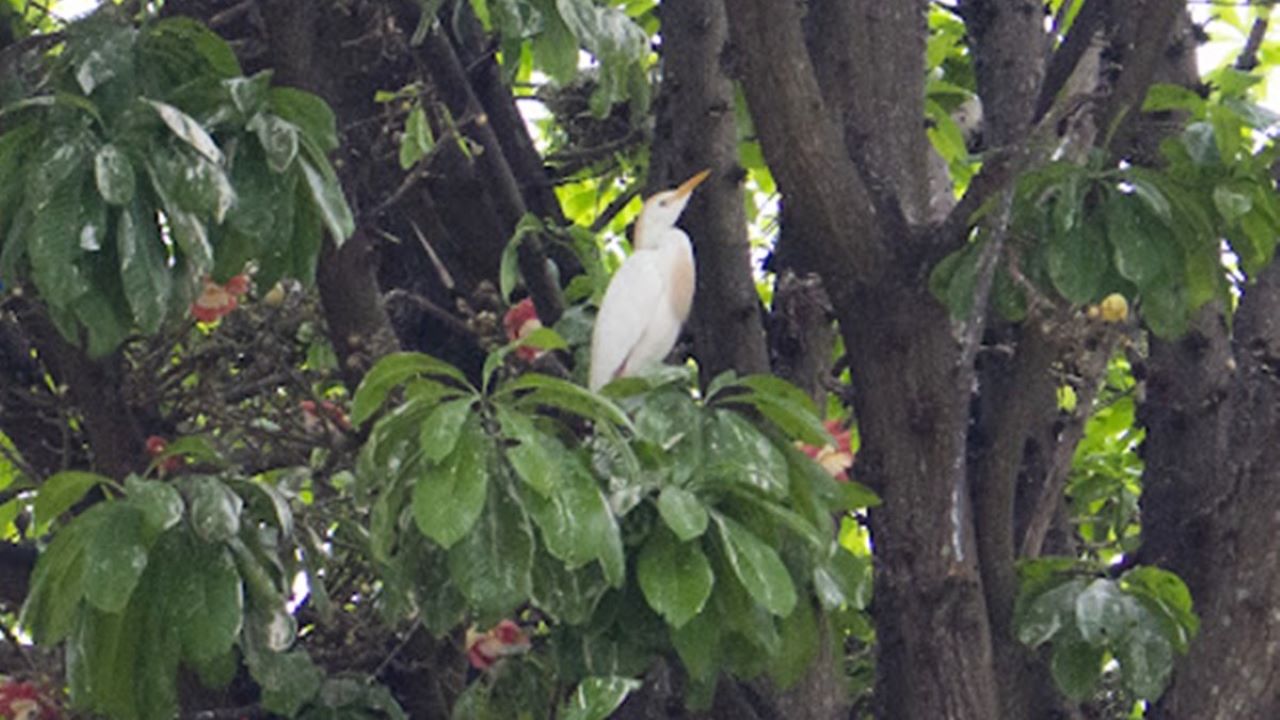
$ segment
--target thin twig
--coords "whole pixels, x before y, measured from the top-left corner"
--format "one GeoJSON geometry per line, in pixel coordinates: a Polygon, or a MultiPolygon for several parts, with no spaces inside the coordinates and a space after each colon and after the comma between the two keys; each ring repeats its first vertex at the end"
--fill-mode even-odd
{"type": "Polygon", "coordinates": [[[464,322],[428,299],[417,294],[397,287],[384,295],[384,302],[389,305],[394,302],[407,302],[446,325],[455,334],[468,337],[474,335],[470,327],[464,322]]]}
{"type": "Polygon", "coordinates": [[[599,233],[609,226],[617,215],[622,212],[633,199],[641,194],[641,184],[637,182],[627,188],[607,206],[593,222],[590,227],[591,233],[599,233]]]}
{"type": "Polygon", "coordinates": [[[415,222],[410,221],[410,225],[414,231],[416,237],[424,249],[437,272],[442,285],[448,290],[452,291],[456,288],[456,284],[449,270],[424,234],[415,222]]]}
{"type": "Polygon", "coordinates": [[[1266,0],[1267,12],[1255,19],[1244,47],[1236,61],[1235,68],[1245,72],[1253,71],[1259,64],[1258,54],[1267,33],[1270,15],[1274,5],[1275,0],[1266,0]]]}
{"type": "Polygon", "coordinates": [[[383,673],[400,653],[404,650],[415,636],[422,625],[416,622],[406,634],[387,655],[379,664],[371,674],[371,677],[375,678],[380,677],[383,673]]]}

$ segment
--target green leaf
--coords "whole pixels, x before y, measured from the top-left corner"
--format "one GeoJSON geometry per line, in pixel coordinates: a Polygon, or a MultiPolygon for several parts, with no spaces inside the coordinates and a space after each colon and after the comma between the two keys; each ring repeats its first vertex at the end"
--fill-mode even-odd
{"type": "Polygon", "coordinates": [[[532,573],[532,597],[534,605],[558,623],[570,625],[582,625],[588,622],[608,587],[600,567],[594,564],[571,570],[549,553],[541,549],[536,552],[535,563],[532,573]]]}
{"type": "Polygon", "coordinates": [[[620,586],[625,577],[625,560],[617,522],[595,480],[574,458],[566,455],[560,467],[561,477],[552,494],[546,498],[525,492],[525,502],[530,514],[542,532],[543,539],[549,552],[572,569],[595,559],[599,561],[609,583],[615,587],[620,586]]]}
{"type": "Polygon", "coordinates": [[[404,132],[402,136],[399,151],[399,162],[403,170],[408,170],[432,151],[435,142],[422,105],[418,104],[413,107],[406,120],[404,132]]]}
{"type": "Polygon", "coordinates": [[[250,672],[262,689],[262,709],[288,717],[295,717],[304,705],[315,698],[321,687],[324,677],[323,669],[317,667],[306,652],[300,650],[287,653],[252,653],[248,655],[250,672]]]}
{"type": "Polygon", "coordinates": [[[725,556],[736,575],[753,599],[773,614],[786,617],[793,609],[797,599],[793,582],[786,568],[775,550],[749,530],[730,518],[716,512],[713,516],[718,526],[725,556]]]}
{"type": "Polygon", "coordinates": [[[702,535],[706,530],[709,518],[706,508],[698,497],[686,489],[676,486],[668,486],[662,490],[657,502],[659,512],[665,523],[681,541],[689,541],[702,535]]]}
{"type": "Polygon", "coordinates": [[[1227,184],[1219,184],[1214,189],[1212,195],[1215,207],[1226,221],[1233,222],[1249,213],[1253,206],[1252,199],[1247,191],[1242,191],[1227,184]]]}
{"type": "Polygon", "coordinates": [[[290,87],[273,87],[270,92],[270,108],[277,115],[301,128],[303,134],[314,142],[322,153],[328,153],[337,149],[339,145],[335,115],[326,102],[315,94],[290,87]]]}
{"type": "Polygon", "coordinates": [[[484,510],[489,489],[489,474],[492,462],[493,442],[486,436],[478,415],[469,415],[453,451],[442,463],[428,465],[421,472],[415,482],[412,502],[414,518],[420,531],[447,550],[468,534],[484,510]]]}
{"type": "Polygon", "coordinates": [[[573,694],[566,702],[558,716],[563,720],[606,720],[620,707],[628,695],[642,686],[641,681],[615,676],[608,677],[588,677],[581,682],[573,694]]]}
{"type": "Polygon", "coordinates": [[[539,430],[529,417],[498,404],[495,410],[503,432],[507,438],[517,441],[517,445],[505,447],[505,454],[512,467],[523,481],[545,498],[550,495],[558,482],[567,451],[559,440],[539,430]]]}
{"type": "Polygon", "coordinates": [[[127,155],[116,144],[108,143],[101,147],[95,155],[94,162],[96,187],[103,199],[110,204],[120,206],[126,205],[133,199],[136,188],[136,174],[127,155]]]}
{"type": "Polygon", "coordinates": [[[1033,648],[1058,637],[1065,628],[1075,625],[1076,600],[1086,587],[1085,579],[1075,578],[1066,581],[1050,589],[1043,590],[1032,598],[1020,598],[1015,615],[1015,627],[1019,641],[1033,648]]]}
{"type": "Polygon", "coordinates": [[[544,405],[561,409],[589,419],[597,420],[633,430],[630,419],[619,407],[610,401],[579,386],[564,380],[537,373],[526,373],[505,383],[496,395],[501,398],[524,390],[533,390],[518,400],[518,406],[544,405]]]}
{"type": "Polygon", "coordinates": [[[309,193],[314,205],[330,234],[335,245],[339,247],[355,232],[355,222],[336,174],[326,164],[319,168],[310,157],[303,157],[301,166],[309,193]]]}
{"type": "MultiPolygon", "coordinates": [[[[184,50],[194,51],[207,65],[207,69],[219,77],[228,78],[244,75],[233,49],[218,35],[201,22],[188,17],[167,17],[147,26],[145,32],[154,37],[165,37],[172,40],[184,50]]],[[[206,69],[200,68],[193,75],[206,69]]]]}
{"type": "Polygon", "coordinates": [[[471,415],[471,410],[476,401],[474,397],[463,398],[442,403],[435,408],[422,426],[420,444],[424,458],[433,463],[438,463],[452,453],[462,432],[464,424],[471,415]]]}
{"type": "Polygon", "coordinates": [[[873,584],[873,574],[869,557],[855,555],[842,546],[836,545],[828,555],[814,565],[813,572],[813,585],[815,593],[825,609],[832,610],[844,608],[865,609],[870,602],[873,584]]]}
{"type": "Polygon", "coordinates": [[[1189,641],[1198,631],[1199,621],[1193,610],[1191,595],[1184,582],[1174,573],[1156,567],[1140,566],[1125,573],[1121,578],[1122,587],[1127,592],[1154,605],[1156,614],[1167,616],[1173,628],[1166,630],[1166,636],[1180,652],[1185,652],[1189,641]]]}
{"type": "Polygon", "coordinates": [[[473,530],[448,551],[448,563],[450,575],[471,606],[480,616],[481,624],[488,624],[508,615],[529,597],[532,587],[532,573],[534,542],[532,530],[521,504],[503,487],[495,487],[488,497],[487,507],[473,530]]]}
{"type": "Polygon", "coordinates": [[[363,424],[382,406],[391,389],[413,378],[422,376],[452,379],[464,387],[470,387],[464,375],[452,365],[425,354],[409,352],[388,354],[372,367],[363,380],[354,397],[351,420],[356,424],[363,424]]]}
{"type": "Polygon", "coordinates": [[[1101,674],[1104,651],[1077,638],[1054,643],[1051,664],[1051,673],[1060,689],[1073,700],[1080,701],[1091,696],[1101,674]]]}
{"type": "Polygon", "coordinates": [[[798,603],[794,611],[782,620],[780,631],[783,643],[779,653],[771,660],[769,673],[780,689],[790,688],[802,679],[816,656],[820,640],[819,635],[819,628],[812,605],[807,600],[798,603]]]}
{"type": "Polygon", "coordinates": [[[22,609],[20,623],[37,642],[57,643],[71,633],[80,614],[83,596],[87,549],[108,514],[109,503],[100,503],[74,519],[58,532],[45,550],[40,555],[30,580],[30,591],[22,609]]]}
{"type": "Polygon", "coordinates": [[[142,513],[126,503],[112,503],[105,519],[94,534],[87,549],[84,583],[85,598],[88,603],[107,613],[118,613],[124,610],[147,565],[148,553],[142,539],[142,513]]]}
{"type": "Polygon", "coordinates": [[[719,669],[719,649],[721,626],[711,611],[697,615],[679,628],[671,628],[671,639],[686,670],[692,678],[704,681],[714,678],[719,669]]]}
{"type": "Polygon", "coordinates": [[[1122,593],[1115,581],[1105,578],[1098,578],[1075,598],[1075,624],[1084,640],[1091,644],[1100,645],[1109,641],[1113,643],[1128,634],[1140,611],[1134,599],[1122,593]]]}
{"type": "Polygon", "coordinates": [[[172,538],[173,542],[167,545],[170,560],[160,569],[173,595],[166,600],[175,608],[175,623],[178,629],[184,656],[199,664],[207,664],[230,651],[242,628],[245,610],[243,586],[234,558],[225,547],[201,543],[185,533],[172,538]]]}
{"type": "Polygon", "coordinates": [[[1194,91],[1184,86],[1167,83],[1154,83],[1149,89],[1142,108],[1143,112],[1154,112],[1176,110],[1186,110],[1198,115],[1202,113],[1206,103],[1204,99],[1194,91]]]}
{"type": "Polygon", "coordinates": [[[255,133],[264,152],[270,169],[276,173],[283,173],[292,165],[299,152],[299,130],[295,125],[277,116],[263,113],[255,116],[246,127],[255,133]]]}
{"type": "Polygon", "coordinates": [[[144,536],[148,542],[179,523],[182,519],[185,506],[180,493],[171,485],[156,481],[141,480],[135,476],[131,476],[125,480],[129,504],[141,511],[143,519],[144,536]]]}
{"type": "Polygon", "coordinates": [[[1156,238],[1131,195],[1112,195],[1106,205],[1106,215],[1107,235],[1114,249],[1115,266],[1120,275],[1141,287],[1146,287],[1164,274],[1165,260],[1168,250],[1156,238]]]}
{"type": "Polygon", "coordinates": [[[706,425],[704,438],[707,462],[706,474],[729,482],[749,485],[775,498],[785,497],[789,489],[788,469],[785,457],[769,439],[737,412],[723,410],[716,410],[706,425]]]}
{"type": "Polygon", "coordinates": [[[669,532],[659,530],[652,533],[640,553],[637,563],[637,578],[650,607],[663,616],[672,627],[679,628],[701,612],[710,596],[715,578],[709,561],[697,542],[682,542],[669,532]]]}
{"type": "Polygon", "coordinates": [[[198,121],[174,106],[156,100],[144,99],[144,102],[153,108],[175,136],[186,143],[211,162],[217,165],[223,165],[225,158],[213,139],[198,121]]]}
{"type": "MultiPolygon", "coordinates": [[[[72,170],[73,177],[50,189],[49,195],[40,195],[39,205],[40,211],[35,213],[26,241],[26,253],[30,262],[32,279],[39,290],[43,300],[51,305],[65,309],[92,288],[80,264],[86,245],[96,249],[106,234],[93,224],[91,204],[97,199],[82,192],[78,171],[72,170]]],[[[34,188],[29,188],[27,193],[37,192],[34,188]]]]}
{"type": "Polygon", "coordinates": [[[194,530],[199,537],[207,542],[219,542],[231,540],[240,532],[240,516],[243,506],[242,499],[217,478],[198,476],[190,479],[188,500],[190,509],[190,517],[194,530]]]}
{"type": "Polygon", "coordinates": [[[110,482],[109,478],[93,473],[71,470],[58,473],[48,478],[41,484],[33,503],[34,520],[33,535],[39,537],[47,532],[52,522],[78,502],[96,485],[108,486],[110,482]]]}
{"type": "Polygon", "coordinates": [[[119,213],[116,236],[122,286],[135,321],[142,330],[149,334],[157,332],[164,320],[174,293],[173,276],[168,264],[167,251],[163,244],[156,225],[153,210],[149,215],[142,203],[134,201],[119,213]]]}
{"type": "Polygon", "coordinates": [[[1047,241],[1047,262],[1050,278],[1063,297],[1073,303],[1082,304],[1094,301],[1100,296],[1108,266],[1108,256],[1105,234],[1100,223],[1091,218],[1067,231],[1056,231],[1047,241]]]}
{"type": "Polygon", "coordinates": [[[1124,684],[1139,698],[1152,701],[1158,699],[1163,692],[1173,669],[1173,653],[1170,644],[1153,621],[1138,623],[1132,632],[1118,647],[1116,655],[1121,667],[1124,684]]]}

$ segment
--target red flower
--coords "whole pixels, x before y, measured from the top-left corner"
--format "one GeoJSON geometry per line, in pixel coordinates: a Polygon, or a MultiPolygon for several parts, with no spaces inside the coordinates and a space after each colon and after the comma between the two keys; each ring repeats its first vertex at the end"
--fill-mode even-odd
{"type": "Polygon", "coordinates": [[[302,400],[298,404],[304,415],[304,425],[308,431],[319,431],[321,424],[333,426],[342,431],[350,432],[353,428],[346,414],[338,404],[328,400],[323,400],[318,404],[312,400],[302,400]]]}
{"type": "Polygon", "coordinates": [[[827,420],[824,425],[835,441],[835,445],[829,444],[819,447],[797,441],[796,446],[821,466],[837,480],[845,481],[849,480],[848,471],[853,465],[855,456],[851,449],[851,434],[849,430],[841,426],[839,420],[827,420]]]}
{"type": "Polygon", "coordinates": [[[507,619],[500,622],[486,633],[479,633],[472,629],[468,629],[466,639],[467,657],[473,667],[480,670],[486,670],[491,667],[499,660],[505,657],[524,653],[529,651],[531,644],[523,629],[513,621],[507,619]]]}
{"type": "Polygon", "coordinates": [[[191,306],[192,315],[200,322],[211,323],[225,316],[237,308],[239,297],[247,293],[249,280],[244,274],[239,274],[229,279],[225,284],[219,285],[207,277],[204,281],[202,292],[191,306]]]}
{"type": "Polygon", "coordinates": [[[0,675],[0,718],[7,720],[54,720],[60,717],[56,704],[35,683],[16,681],[0,675]]]}
{"type": "MultiPolygon", "coordinates": [[[[152,435],[147,438],[145,442],[146,453],[152,458],[156,458],[162,455],[167,449],[167,440],[160,436],[152,435]]],[[[181,457],[176,455],[167,457],[160,461],[157,467],[162,475],[168,473],[174,472],[182,467],[183,461],[181,457]]]]}
{"type": "MultiPolygon", "coordinates": [[[[531,298],[525,298],[508,310],[503,319],[504,328],[509,341],[515,341],[523,338],[537,329],[543,327],[531,298]]],[[[528,346],[521,346],[516,351],[517,356],[528,363],[543,355],[543,350],[528,346]]]]}

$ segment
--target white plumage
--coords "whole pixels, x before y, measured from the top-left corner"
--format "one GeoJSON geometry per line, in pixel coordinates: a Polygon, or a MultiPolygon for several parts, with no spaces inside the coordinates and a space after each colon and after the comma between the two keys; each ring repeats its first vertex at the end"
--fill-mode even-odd
{"type": "Polygon", "coordinates": [[[596,391],[615,378],[636,374],[661,361],[672,349],[691,307],[695,280],[695,268],[689,237],[674,225],[688,202],[693,189],[708,177],[711,171],[702,171],[674,189],[656,194],[646,202],[636,223],[633,239],[634,251],[611,279],[596,319],[592,337],[589,387],[596,391]]]}

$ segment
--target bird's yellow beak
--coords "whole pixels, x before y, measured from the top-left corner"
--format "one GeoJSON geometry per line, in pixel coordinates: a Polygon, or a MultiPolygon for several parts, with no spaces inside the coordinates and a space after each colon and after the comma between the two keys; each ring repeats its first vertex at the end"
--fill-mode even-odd
{"type": "Polygon", "coordinates": [[[690,178],[676,188],[675,195],[678,198],[683,198],[689,196],[697,186],[709,177],[711,173],[711,169],[705,169],[690,178]]]}

